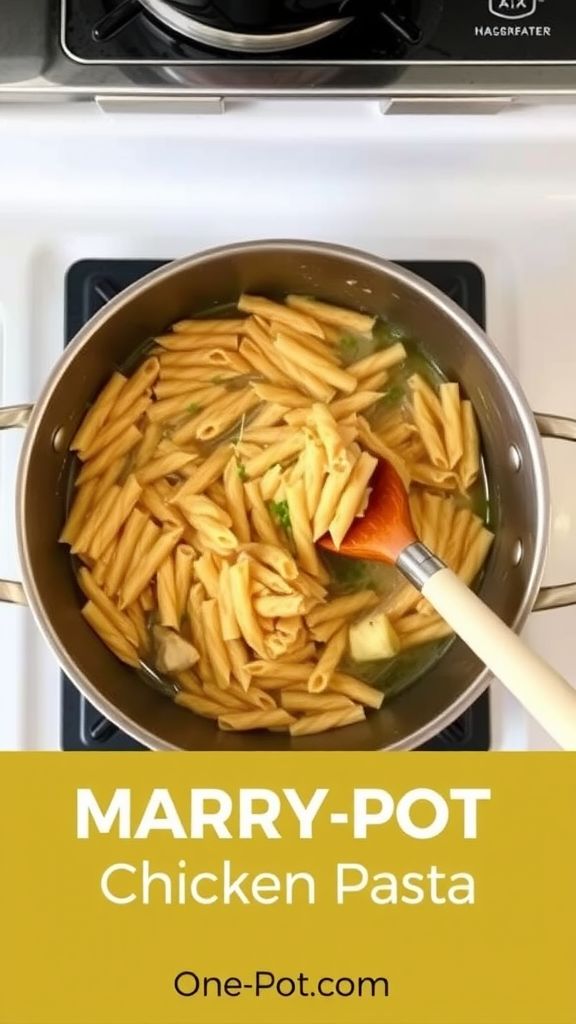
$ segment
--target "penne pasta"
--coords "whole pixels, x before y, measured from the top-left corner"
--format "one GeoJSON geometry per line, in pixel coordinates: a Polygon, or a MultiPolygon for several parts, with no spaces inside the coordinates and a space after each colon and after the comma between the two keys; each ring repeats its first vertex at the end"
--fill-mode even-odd
{"type": "Polygon", "coordinates": [[[362,452],[354,466],[339,500],[338,504],[328,528],[331,537],[336,549],[339,549],[355,517],[364,511],[367,487],[378,464],[378,460],[366,452],[362,452]]]}
{"type": "Polygon", "coordinates": [[[287,306],[280,303],[273,302],[261,297],[243,294],[238,301],[238,309],[243,312],[250,313],[287,326],[298,332],[312,335],[322,339],[324,337],[322,329],[319,325],[311,316],[292,310],[287,306]]]}
{"type": "Polygon", "coordinates": [[[448,460],[448,468],[454,469],[462,457],[464,452],[463,439],[463,428],[459,388],[458,383],[442,383],[439,388],[439,393],[443,419],[444,445],[448,460]]]}
{"type": "Polygon", "coordinates": [[[126,608],[125,613],[135,629],[137,637],[137,650],[144,655],[148,654],[150,646],[150,640],[146,618],[146,614],[140,604],[134,603],[126,608]]]}
{"type": "Polygon", "coordinates": [[[176,611],[177,622],[179,627],[187,608],[189,592],[192,584],[192,579],[195,556],[195,550],[189,545],[183,543],[176,546],[174,558],[174,580],[176,611]]]}
{"type": "Polygon", "coordinates": [[[244,465],[244,470],[246,477],[253,479],[260,476],[273,465],[291,459],[303,449],[306,440],[303,433],[299,432],[290,437],[270,446],[260,454],[248,460],[244,465]]]}
{"type": "Polygon", "coordinates": [[[201,494],[219,478],[233,451],[227,447],[218,448],[203,462],[196,468],[189,478],[177,491],[172,500],[173,502],[186,495],[196,495],[201,494]]]}
{"type": "Polygon", "coordinates": [[[453,491],[457,482],[457,478],[455,473],[451,471],[441,469],[428,463],[419,463],[410,463],[409,472],[410,476],[413,482],[439,489],[447,491],[453,491]]]}
{"type": "Polygon", "coordinates": [[[125,457],[138,443],[142,438],[142,434],[135,426],[131,426],[121,435],[99,452],[97,456],[89,461],[85,462],[77,477],[75,482],[77,486],[103,474],[117,460],[125,457]]]}
{"type": "Polygon", "coordinates": [[[202,696],[204,690],[203,685],[198,677],[193,670],[188,669],[183,671],[176,673],[176,679],[180,687],[189,694],[198,696],[202,696]]]}
{"type": "Polygon", "coordinates": [[[345,625],[330,639],[324,648],[318,662],[308,680],[308,689],[310,693],[321,693],[328,687],[331,678],[338,666],[345,652],[348,640],[348,629],[345,625]]]}
{"type": "Polygon", "coordinates": [[[349,365],[348,372],[358,380],[362,382],[376,374],[387,370],[396,365],[403,363],[407,357],[406,349],[402,343],[399,342],[349,365]]]}
{"type": "Polygon", "coordinates": [[[229,327],[230,333],[211,332],[212,334],[203,335],[195,332],[177,331],[155,337],[156,344],[166,351],[196,351],[216,347],[221,350],[237,351],[238,345],[238,335],[233,333],[229,327]]]}
{"type": "Polygon", "coordinates": [[[134,471],[146,465],[149,460],[151,460],[162,438],[162,425],[148,422],[143,429],[143,435],[134,455],[133,467],[134,471]]]}
{"type": "Polygon", "coordinates": [[[115,372],[88,411],[70,444],[70,450],[81,452],[88,448],[98,435],[105,422],[106,422],[128,379],[123,374],[115,372]]]}
{"type": "Polygon", "coordinates": [[[276,571],[282,578],[288,581],[292,581],[297,579],[299,575],[298,567],[288,551],[273,546],[260,543],[251,543],[242,546],[242,550],[253,558],[276,571]]]}
{"type": "Polygon", "coordinates": [[[303,455],[303,481],[308,521],[313,524],[315,512],[320,501],[326,474],[325,454],[323,449],[311,440],[307,440],[303,455]]]}
{"type": "Polygon", "coordinates": [[[384,699],[384,692],[368,685],[362,681],[345,674],[335,673],[330,682],[329,692],[346,695],[352,702],[376,709],[380,708],[384,699]]]}
{"type": "Polygon", "coordinates": [[[420,629],[401,636],[401,650],[404,651],[419,646],[448,638],[452,632],[451,627],[441,621],[431,621],[427,616],[422,616],[422,620],[426,623],[420,629]]]}
{"type": "Polygon", "coordinates": [[[317,355],[304,346],[282,334],[277,334],[273,342],[273,349],[291,363],[304,383],[306,374],[311,372],[330,387],[347,394],[351,394],[357,387],[357,380],[351,373],[335,365],[329,360],[317,355]]]}
{"type": "Polygon", "coordinates": [[[286,304],[291,308],[309,315],[323,324],[325,323],[346,330],[357,332],[361,334],[371,334],[377,318],[356,311],[295,295],[287,295],[286,304]]]}
{"type": "Polygon", "coordinates": [[[139,659],[135,648],[129,642],[124,633],[116,628],[98,606],[89,600],[82,609],[82,615],[94,631],[111,651],[119,660],[132,667],[139,668],[139,659]]]}
{"type": "Polygon", "coordinates": [[[281,692],[280,699],[281,706],[287,711],[314,714],[321,714],[328,711],[354,708],[354,703],[345,695],[333,693],[323,693],[320,698],[315,694],[286,689],[281,692]]]}
{"type": "Polygon", "coordinates": [[[286,408],[303,408],[309,411],[310,403],[309,396],[294,388],[287,387],[283,387],[258,381],[251,384],[252,389],[261,401],[269,403],[275,403],[286,408]]]}
{"type": "Polygon", "coordinates": [[[332,402],[329,407],[332,416],[337,420],[343,419],[350,415],[367,410],[377,402],[381,400],[382,396],[381,392],[370,390],[358,391],[347,397],[332,402]]]}
{"type": "Polygon", "coordinates": [[[257,614],[264,617],[273,619],[280,618],[285,618],[299,615],[303,610],[305,600],[301,594],[292,594],[290,595],[266,595],[255,597],[252,603],[257,614]]]}
{"type": "Polygon", "coordinates": [[[78,531],[76,539],[72,545],[71,550],[73,554],[88,552],[95,537],[105,522],[121,490],[118,486],[112,485],[106,492],[99,502],[93,506],[90,515],[86,517],[81,529],[78,531]]]}
{"type": "Polygon", "coordinates": [[[154,357],[150,357],[143,362],[121,390],[114,403],[110,418],[119,418],[130,409],[139,398],[151,388],[158,376],[160,367],[158,359],[154,357]]]}
{"type": "Polygon", "coordinates": [[[234,693],[231,686],[227,688],[220,688],[217,684],[206,682],[203,687],[203,694],[209,699],[220,705],[222,709],[246,711],[246,701],[234,693]]]}
{"type": "Polygon", "coordinates": [[[180,618],[178,608],[178,602],[175,577],[175,563],[170,555],[162,563],[156,573],[156,592],[158,604],[158,617],[161,625],[172,629],[177,632],[180,626],[180,618]]]}
{"type": "Polygon", "coordinates": [[[311,714],[305,715],[295,721],[290,727],[290,734],[294,737],[299,737],[321,733],[359,723],[365,719],[365,713],[362,707],[354,706],[350,708],[324,711],[318,714],[311,714]]]}
{"type": "Polygon", "coordinates": [[[342,618],[332,619],[318,625],[310,627],[310,633],[315,642],[327,643],[346,623],[346,617],[340,617],[342,618]]]}
{"type": "Polygon", "coordinates": [[[139,499],[138,504],[150,514],[158,523],[184,527],[186,526],[186,520],[176,506],[169,504],[165,498],[161,495],[156,487],[149,485],[142,490],[139,499]]]}
{"type": "MultiPolygon", "coordinates": [[[[248,412],[260,402],[252,390],[248,389],[239,393],[234,393],[224,402],[209,408],[192,421],[194,429],[191,437],[205,443],[215,439],[228,431],[248,412]]],[[[173,434],[175,443],[182,443],[182,437],[186,428],[182,427],[173,434]]],[[[190,440],[187,431],[185,440],[190,440]]]]}
{"type": "Polygon", "coordinates": [[[77,489],[76,495],[64,527],[59,538],[59,542],[68,544],[74,549],[76,545],[76,541],[89,513],[94,507],[95,494],[99,480],[95,478],[77,489]]]}
{"type": "Polygon", "coordinates": [[[138,642],[138,634],[128,616],[119,611],[111,599],[107,596],[102,588],[97,584],[89,570],[82,566],[78,573],[78,581],[83,592],[89,601],[93,603],[116,630],[136,649],[138,642]]]}
{"type": "Polygon", "coordinates": [[[241,712],[231,712],[219,717],[218,722],[220,729],[227,731],[250,731],[260,729],[269,729],[292,726],[295,720],[286,710],[278,709],[257,709],[241,712]]]}
{"type": "MultiPolygon", "coordinates": [[[[380,645],[367,642],[366,616],[380,628],[391,625],[387,662],[421,646],[424,665],[453,634],[427,601],[393,569],[370,570],[318,549],[317,541],[327,533],[338,550],[355,519],[366,514],[377,460],[388,459],[405,484],[416,536],[470,585],[474,585],[488,558],[494,536],[474,510],[472,487],[481,479],[480,437],[473,407],[456,381],[444,380],[399,340],[380,348],[373,315],[296,294],[280,301],[243,293],[234,316],[183,319],[159,334],[131,375],[114,372],[77,429],[70,449],[76,453],[75,490],[60,537],[76,557],[74,567],[84,599],[82,618],[114,656],[141,675],[139,657],[174,684],[174,703],[185,713],[211,719],[211,728],[240,732],[264,729],[286,733],[290,741],[361,723],[383,705],[385,690],[362,681],[361,658],[379,655],[380,645]]],[[[403,669],[400,662],[392,675],[395,687],[403,669]]]]}
{"type": "Polygon", "coordinates": [[[192,584],[189,594],[187,610],[192,642],[198,653],[199,659],[196,667],[200,678],[205,682],[212,682],[213,678],[208,658],[207,641],[202,626],[201,608],[205,599],[205,592],[201,583],[192,584]]]}
{"type": "Polygon", "coordinates": [[[223,561],[218,580],[217,594],[221,633],[224,641],[230,641],[239,640],[243,637],[239,626],[234,607],[229,576],[230,572],[230,567],[228,562],[223,561]]]}
{"type": "Polygon", "coordinates": [[[222,705],[203,696],[199,696],[188,692],[181,691],[174,698],[175,703],[202,717],[213,719],[218,719],[223,710],[222,705]]]}
{"type": "Polygon", "coordinates": [[[141,487],[135,476],[130,475],[123,486],[116,491],[114,500],[110,506],[105,519],[96,533],[88,549],[89,556],[95,560],[99,559],[112,541],[118,534],[133,510],[141,493],[141,487]]]}
{"type": "Polygon", "coordinates": [[[316,434],[320,444],[324,448],[326,459],[326,467],[328,471],[342,469],[346,464],[346,446],[343,433],[333,416],[330,407],[315,402],[306,421],[308,427],[316,434]]]}
{"type": "Polygon", "coordinates": [[[339,471],[331,473],[326,477],[314,516],[312,527],[313,540],[315,541],[327,533],[336,511],[341,497],[351,476],[354,464],[349,457],[348,464],[339,471]]]}
{"type": "Polygon", "coordinates": [[[337,598],[322,606],[311,611],[307,616],[309,626],[314,627],[334,619],[348,618],[356,616],[361,612],[373,607],[378,603],[378,595],[373,591],[370,590],[344,596],[337,598]]]}
{"type": "Polygon", "coordinates": [[[462,488],[466,491],[476,480],[480,471],[480,444],[475,415],[471,402],[466,400],[461,403],[461,422],[463,453],[459,468],[459,472],[462,488]]]}
{"type": "Polygon", "coordinates": [[[411,479],[415,479],[412,466],[408,467],[398,455],[383,441],[373,432],[368,423],[363,417],[358,417],[359,440],[367,450],[371,454],[387,461],[393,466],[403,482],[407,490],[409,490],[411,479]]]}
{"type": "Polygon", "coordinates": [[[453,498],[442,497],[438,521],[434,552],[440,558],[445,561],[449,546],[452,534],[456,507],[453,498]]]}
{"type": "MultiPolygon", "coordinates": [[[[281,673],[283,679],[301,682],[307,682],[315,667],[314,662],[300,662],[296,663],[283,663],[281,673]]],[[[260,686],[265,687],[264,678],[273,677],[278,673],[278,667],[275,661],[263,659],[254,661],[250,663],[246,666],[246,670],[251,678],[257,678],[260,686]]]]}
{"type": "Polygon", "coordinates": [[[413,397],[413,405],[414,419],[426,451],[433,465],[441,469],[448,469],[448,460],[441,434],[423,394],[419,391],[415,391],[413,397]]]}
{"type": "MultiPolygon", "coordinates": [[[[161,369],[161,377],[154,387],[155,405],[160,405],[172,399],[180,399],[185,396],[187,400],[185,411],[189,412],[189,405],[199,406],[198,412],[210,402],[218,400],[226,395],[228,389],[222,384],[214,384],[210,380],[204,381],[200,376],[195,380],[190,380],[183,374],[177,374],[174,378],[164,376],[161,369]]],[[[169,420],[169,414],[163,417],[155,416],[156,421],[169,420]]],[[[165,414],[169,413],[170,406],[165,405],[164,410],[165,414]]]]}
{"type": "Polygon", "coordinates": [[[272,546],[279,545],[279,532],[275,525],[268,509],[263,499],[257,482],[253,481],[244,485],[245,502],[250,514],[251,524],[258,540],[265,544],[272,546]]]}
{"type": "Polygon", "coordinates": [[[443,506],[445,502],[441,496],[437,494],[428,492],[424,492],[422,496],[421,513],[421,517],[422,525],[421,530],[423,543],[434,553],[438,554],[437,547],[438,535],[443,506]]]}
{"type": "Polygon", "coordinates": [[[244,466],[234,457],[229,460],[224,470],[223,479],[225,499],[233,531],[241,544],[249,542],[251,535],[247,512],[242,479],[244,472],[244,466]]]}
{"type": "MultiPolygon", "coordinates": [[[[333,348],[326,345],[324,337],[322,340],[309,334],[293,330],[289,326],[272,322],[266,326],[267,332],[272,339],[276,338],[280,334],[287,338],[291,339],[310,352],[320,356],[334,365],[339,366],[340,361],[339,355],[333,348]]],[[[264,327],[264,323],[257,317],[258,322],[264,327]]]]}
{"type": "Polygon", "coordinates": [[[389,375],[388,371],[384,370],[383,371],[379,371],[364,378],[359,382],[359,387],[362,387],[367,392],[382,392],[389,379],[389,375]]]}
{"type": "Polygon", "coordinates": [[[472,540],[468,549],[463,559],[458,573],[465,583],[470,586],[478,574],[485,562],[494,538],[492,534],[480,524],[480,528],[472,540]]]}
{"type": "Polygon", "coordinates": [[[226,646],[222,634],[218,609],[218,602],[212,599],[203,602],[200,608],[200,624],[204,634],[208,659],[210,663],[215,681],[221,689],[226,689],[230,684],[231,668],[226,646]]]}
{"type": "MultiPolygon", "coordinates": [[[[267,353],[270,347],[266,336],[264,336],[264,343],[259,343],[252,338],[245,338],[241,343],[239,351],[253,373],[257,373],[270,382],[270,386],[275,386],[279,388],[290,386],[291,382],[290,376],[285,373],[277,361],[272,360],[267,353]]],[[[252,387],[259,400],[262,400],[255,387],[252,387]]]]}
{"type": "Polygon", "coordinates": [[[256,689],[252,684],[252,680],[247,670],[247,666],[250,660],[247,646],[241,638],[226,641],[227,649],[233,675],[244,692],[250,690],[253,694],[256,689]]]}
{"type": "Polygon", "coordinates": [[[164,561],[170,554],[182,535],[182,530],[177,528],[163,530],[153,544],[139,564],[132,563],[121,588],[119,606],[121,610],[136,600],[152,579],[164,561]]]}
{"type": "Polygon", "coordinates": [[[261,657],[265,657],[264,636],[258,619],[251,603],[249,565],[247,561],[239,561],[231,567],[229,573],[230,588],[235,616],[242,635],[248,646],[261,657]]]}
{"type": "Polygon", "coordinates": [[[242,329],[245,322],[244,318],[224,318],[220,319],[184,319],[173,324],[171,330],[177,334],[182,333],[190,335],[211,336],[217,336],[221,334],[228,335],[232,333],[237,335],[242,329]]]}
{"type": "Polygon", "coordinates": [[[122,416],[114,417],[96,436],[90,445],[84,448],[80,454],[80,458],[84,461],[92,459],[116,440],[121,435],[138,422],[151,406],[152,400],[147,396],[141,396],[122,416]]]}
{"type": "Polygon", "coordinates": [[[108,467],[104,472],[97,480],[97,485],[94,494],[94,503],[96,504],[108,491],[113,485],[118,484],[125,475],[126,457],[123,456],[110,463],[108,467]]]}

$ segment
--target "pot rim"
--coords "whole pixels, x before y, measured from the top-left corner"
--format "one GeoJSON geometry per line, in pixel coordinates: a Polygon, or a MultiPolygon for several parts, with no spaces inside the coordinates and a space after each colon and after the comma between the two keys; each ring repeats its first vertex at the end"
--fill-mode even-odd
{"type": "MultiPolygon", "coordinates": [[[[272,238],[225,244],[174,260],[156,269],[122,291],[91,318],[64,349],[47,380],[33,409],[26,431],[18,466],[15,501],[17,546],[25,595],[36,623],[61,668],[87,700],[107,719],[138,742],[154,751],[176,751],[182,748],[165,741],[133,722],[105,698],[85,675],[79,672],[56,632],[44,617],[41,599],[36,585],[27,543],[24,511],[29,464],[38,431],[55,387],[91,336],[121,309],[147,289],[184,271],[214,260],[270,250],[297,253],[302,257],[329,256],[345,259],[374,272],[381,272],[401,283],[448,315],[473,342],[494,373],[502,379],[528,440],[528,453],[541,484],[536,500],[536,536],[529,580],[511,628],[520,632],[534,606],[545,568],[551,520],[550,492],[548,468],[536,420],[525,395],[509,366],[487,334],[460,306],[433,285],[391,260],[378,257],[355,248],[337,244],[305,240],[272,238]]],[[[469,708],[487,688],[492,680],[491,672],[485,667],[465,692],[443,712],[409,737],[385,747],[386,751],[413,750],[435,737],[469,708]]]]}

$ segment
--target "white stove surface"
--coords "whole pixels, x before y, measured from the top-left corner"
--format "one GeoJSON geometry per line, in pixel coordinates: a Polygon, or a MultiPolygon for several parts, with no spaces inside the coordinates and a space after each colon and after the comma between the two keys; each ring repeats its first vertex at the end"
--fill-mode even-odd
{"type": "MultiPolygon", "coordinates": [[[[0,111],[0,384],[2,405],[34,401],[63,347],[64,275],[71,264],[82,258],[174,258],[218,244],[252,238],[292,237],[338,242],[393,259],[464,259],[478,263],[486,276],[488,331],[520,380],[535,411],[576,416],[576,337],[574,328],[576,248],[576,110],[515,111],[496,117],[382,118],[375,103],[239,104],[223,117],[105,117],[89,106],[0,111]]],[[[59,669],[27,609],[0,605],[0,749],[58,749],[60,745],[59,669]]],[[[545,584],[576,579],[576,446],[547,442],[553,499],[553,526],[545,584]]],[[[523,635],[576,686],[576,608],[532,614],[523,635]]],[[[555,749],[555,745],[497,682],[492,687],[493,750],[555,749]]],[[[13,500],[21,433],[0,434],[0,575],[18,579],[13,500]]]]}

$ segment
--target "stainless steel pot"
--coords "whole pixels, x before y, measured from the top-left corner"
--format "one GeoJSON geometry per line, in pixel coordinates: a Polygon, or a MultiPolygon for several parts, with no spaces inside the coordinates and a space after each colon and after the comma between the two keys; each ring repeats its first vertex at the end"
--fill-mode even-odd
{"type": "Polygon", "coordinates": [[[57,542],[66,515],[66,495],[71,463],[67,448],[87,407],[113,372],[146,338],[164,331],[172,322],[215,305],[234,302],[242,291],[279,296],[295,291],[388,317],[419,337],[450,379],[458,380],[473,401],[479,421],[497,533],[480,591],[483,599],[512,629],[520,630],[531,611],[576,603],[576,584],[540,589],[546,558],[550,520],[548,474],[540,435],[576,441],[576,421],[533,414],[520,388],[497,350],[472,320],[434,287],[398,266],[351,249],[302,241],[258,241],[218,248],[169,264],[126,290],[89,321],[61,357],[35,406],[0,410],[0,428],[27,426],[17,481],[17,532],[23,583],[0,581],[0,600],[28,604],[55,657],[75,685],[100,712],[147,747],[158,750],[415,749],[453,722],[487,687],[490,675],[459,640],[426,675],[362,724],[322,736],[294,741],[280,734],[242,735],[218,732],[212,722],[197,718],[144,685],[130,669],[115,660],[80,615],[80,593],[75,580],[68,549],[57,542]]]}

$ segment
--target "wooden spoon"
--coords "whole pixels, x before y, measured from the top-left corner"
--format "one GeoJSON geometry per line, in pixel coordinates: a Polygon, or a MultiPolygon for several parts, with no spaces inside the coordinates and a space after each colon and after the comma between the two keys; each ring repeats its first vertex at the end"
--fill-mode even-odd
{"type": "Polygon", "coordinates": [[[407,493],[397,472],[389,462],[381,459],[370,483],[372,490],[365,516],[354,521],[340,548],[336,549],[328,535],[318,542],[323,548],[350,557],[384,562],[395,565],[408,581],[416,587],[455,632],[524,706],[564,750],[576,751],[576,690],[532,650],[481,601],[449,568],[418,540],[412,522],[407,493]]]}

